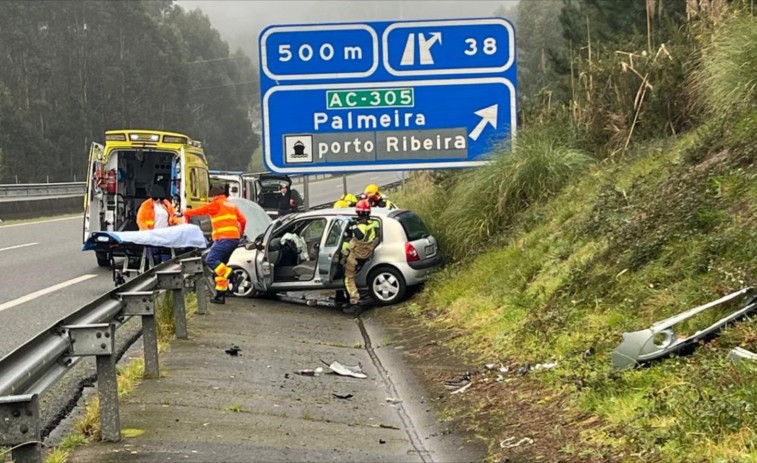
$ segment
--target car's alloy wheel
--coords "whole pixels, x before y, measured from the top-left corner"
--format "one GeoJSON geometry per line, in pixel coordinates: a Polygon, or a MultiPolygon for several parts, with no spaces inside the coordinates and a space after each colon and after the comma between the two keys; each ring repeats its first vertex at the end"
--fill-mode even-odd
{"type": "Polygon", "coordinates": [[[237,285],[232,287],[231,290],[232,294],[239,297],[247,297],[253,295],[254,291],[253,285],[250,277],[248,273],[243,269],[239,267],[232,267],[232,271],[236,280],[237,285]]]}
{"type": "Polygon", "coordinates": [[[395,303],[399,301],[404,297],[406,290],[406,285],[404,279],[398,271],[392,268],[386,267],[373,272],[369,280],[370,284],[369,288],[372,297],[381,305],[387,305],[395,303]]]}

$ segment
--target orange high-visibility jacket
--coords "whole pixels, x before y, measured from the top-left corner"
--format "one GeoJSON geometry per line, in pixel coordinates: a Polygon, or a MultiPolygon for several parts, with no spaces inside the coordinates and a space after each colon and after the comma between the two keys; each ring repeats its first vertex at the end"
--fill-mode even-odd
{"type": "MultiPolygon", "coordinates": [[[[140,230],[150,230],[154,229],[154,221],[155,217],[154,208],[154,202],[151,198],[144,201],[139,208],[137,215],[137,223],[140,230]]],[[[166,209],[168,216],[168,226],[177,224],[174,216],[175,211],[169,200],[164,200],[159,203],[166,209]]]]}
{"type": "Polygon", "coordinates": [[[239,239],[244,232],[246,225],[246,219],[233,202],[227,199],[225,195],[217,195],[210,203],[198,208],[185,210],[183,214],[186,217],[208,215],[211,217],[212,229],[212,237],[214,241],[222,239],[239,239]]]}

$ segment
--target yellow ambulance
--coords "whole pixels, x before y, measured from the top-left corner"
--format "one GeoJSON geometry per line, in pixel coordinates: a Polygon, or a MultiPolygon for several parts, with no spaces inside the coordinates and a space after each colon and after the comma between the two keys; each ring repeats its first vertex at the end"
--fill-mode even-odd
{"type": "MultiPolygon", "coordinates": [[[[123,129],[105,132],[105,144],[92,143],[89,153],[89,162],[84,207],[83,240],[87,240],[91,233],[97,231],[138,231],[136,219],[138,210],[143,201],[150,197],[169,198],[177,211],[199,206],[208,203],[209,184],[208,165],[201,143],[183,134],[151,130],[139,130],[123,129]]],[[[106,254],[97,252],[97,261],[100,266],[109,266],[106,254]]]]}

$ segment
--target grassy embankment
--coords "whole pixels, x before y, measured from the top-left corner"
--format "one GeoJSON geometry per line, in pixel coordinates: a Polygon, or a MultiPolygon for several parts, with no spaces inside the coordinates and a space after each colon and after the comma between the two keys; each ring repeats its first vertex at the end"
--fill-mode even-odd
{"type": "MultiPolygon", "coordinates": [[[[717,339],[699,347],[693,355],[662,360],[647,368],[618,372],[611,368],[610,351],[622,341],[621,333],[650,327],[651,323],[757,282],[757,26],[753,18],[741,18],[716,33],[705,49],[691,82],[699,92],[707,121],[688,133],[635,146],[620,157],[588,165],[586,157],[574,150],[570,130],[546,126],[525,129],[515,153],[497,157],[491,167],[432,182],[420,180],[398,202],[421,213],[453,262],[433,279],[406,310],[432,327],[466,334],[450,341],[452,346],[485,362],[498,360],[511,364],[558,361],[558,368],[522,378],[546,398],[535,408],[561,404],[557,414],[580,429],[580,440],[560,449],[566,457],[607,460],[680,462],[757,461],[757,365],[747,362],[734,364],[724,358],[737,345],[757,352],[757,322],[749,318],[729,328],[717,339]]],[[[498,407],[481,397],[465,425],[476,431],[475,421],[498,407]]],[[[728,311],[714,312],[678,328],[679,335],[688,335],[728,311]]],[[[488,436],[494,456],[502,436],[488,436]]]]}
{"type": "MultiPolygon", "coordinates": [[[[90,401],[86,403],[84,415],[75,425],[75,431],[67,435],[46,457],[45,463],[66,463],[71,451],[78,446],[86,444],[90,441],[100,440],[99,399],[95,394],[90,401]]],[[[175,329],[172,294],[169,292],[156,304],[158,335],[158,349],[161,353],[168,347],[175,334],[175,329]]],[[[117,378],[119,399],[129,394],[142,380],[144,376],[144,358],[137,358],[122,366],[117,366],[117,378]]],[[[188,317],[194,315],[197,309],[196,293],[188,293],[185,303],[188,317]]],[[[139,435],[142,430],[128,429],[121,429],[124,437],[139,435]]]]}

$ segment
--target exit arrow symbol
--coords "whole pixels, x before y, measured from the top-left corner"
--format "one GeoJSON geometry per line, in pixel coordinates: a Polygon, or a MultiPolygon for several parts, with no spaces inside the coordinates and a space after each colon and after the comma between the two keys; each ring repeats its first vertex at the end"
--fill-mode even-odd
{"type": "Polygon", "coordinates": [[[478,110],[474,114],[482,118],[469,135],[469,136],[473,141],[477,141],[477,140],[488,123],[495,129],[497,124],[498,104],[495,104],[488,107],[478,110]]]}
{"type": "Polygon", "coordinates": [[[419,42],[419,52],[420,58],[419,60],[421,65],[425,65],[434,64],[433,58],[430,52],[431,47],[438,42],[441,44],[442,36],[440,32],[432,32],[428,41],[424,36],[424,34],[420,33],[418,34],[419,42]]]}

